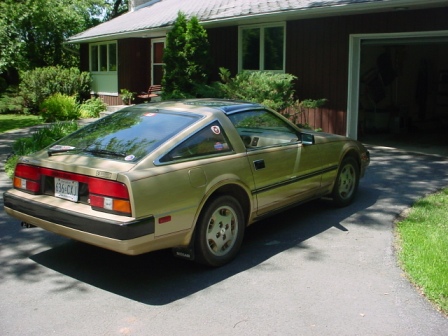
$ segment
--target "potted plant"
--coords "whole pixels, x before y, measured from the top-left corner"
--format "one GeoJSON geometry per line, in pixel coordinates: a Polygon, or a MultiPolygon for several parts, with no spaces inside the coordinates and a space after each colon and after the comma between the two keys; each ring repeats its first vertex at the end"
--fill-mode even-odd
{"type": "Polygon", "coordinates": [[[121,95],[120,96],[123,101],[126,105],[131,105],[133,98],[134,100],[135,93],[130,91],[126,89],[121,89],[120,91],[121,95]]]}

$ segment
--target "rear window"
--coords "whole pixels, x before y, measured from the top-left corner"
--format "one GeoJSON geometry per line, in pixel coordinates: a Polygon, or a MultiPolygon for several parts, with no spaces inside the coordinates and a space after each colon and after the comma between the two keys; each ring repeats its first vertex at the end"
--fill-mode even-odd
{"type": "Polygon", "coordinates": [[[179,132],[198,120],[201,117],[197,115],[173,113],[168,111],[155,110],[127,109],[122,111],[116,112],[93,123],[66,137],[49,147],[49,151],[54,150],[59,154],[67,154],[74,153],[98,157],[105,157],[118,160],[136,162],[151,152],[156,148],[179,132]]]}

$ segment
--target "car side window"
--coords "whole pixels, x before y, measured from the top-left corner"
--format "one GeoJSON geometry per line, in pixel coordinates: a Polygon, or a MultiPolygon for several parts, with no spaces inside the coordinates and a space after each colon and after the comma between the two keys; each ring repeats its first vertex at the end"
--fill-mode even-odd
{"type": "Polygon", "coordinates": [[[161,162],[165,162],[184,159],[231,152],[232,149],[220,124],[216,121],[194,134],[172,150],[159,161],[161,162]]]}
{"type": "Polygon", "coordinates": [[[266,110],[253,110],[230,114],[229,117],[237,130],[246,147],[250,149],[272,146],[284,145],[297,142],[299,140],[297,132],[283,120],[274,114],[266,110]]]}

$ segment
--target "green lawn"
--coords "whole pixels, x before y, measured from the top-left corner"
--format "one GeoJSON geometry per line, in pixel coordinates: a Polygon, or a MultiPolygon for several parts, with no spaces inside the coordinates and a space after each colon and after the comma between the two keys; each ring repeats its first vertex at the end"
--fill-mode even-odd
{"type": "Polygon", "coordinates": [[[5,131],[16,129],[28,127],[36,125],[42,124],[41,120],[38,116],[30,115],[7,114],[0,114],[0,133],[7,132],[5,131]]]}
{"type": "Polygon", "coordinates": [[[400,263],[410,279],[422,292],[429,300],[439,307],[442,312],[448,315],[448,187],[438,193],[431,195],[420,200],[414,204],[406,218],[397,224],[398,252],[400,263]]]}

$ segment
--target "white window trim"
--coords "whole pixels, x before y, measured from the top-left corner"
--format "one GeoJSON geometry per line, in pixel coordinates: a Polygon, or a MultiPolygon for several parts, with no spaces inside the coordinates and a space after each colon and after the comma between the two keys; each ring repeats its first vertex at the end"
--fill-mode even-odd
{"type": "Polygon", "coordinates": [[[367,34],[351,34],[349,40],[349,53],[348,76],[347,110],[346,135],[351,138],[357,139],[358,135],[359,93],[361,45],[363,41],[368,40],[408,39],[415,38],[448,37],[448,30],[443,31],[433,31],[417,32],[395,33],[367,34]]]}
{"type": "Polygon", "coordinates": [[[243,50],[242,45],[243,41],[242,37],[242,33],[244,29],[261,28],[260,34],[261,32],[260,39],[260,63],[264,69],[264,28],[277,27],[283,27],[284,34],[283,37],[284,41],[283,42],[283,70],[269,70],[259,69],[262,71],[267,71],[277,73],[285,73],[286,61],[286,40],[287,42],[286,33],[287,35],[286,26],[286,22],[277,22],[275,23],[263,24],[240,26],[238,28],[238,72],[244,71],[243,66],[242,52],[243,50]]]}
{"type": "Polygon", "coordinates": [[[118,73],[118,44],[116,40],[104,42],[96,43],[90,43],[89,46],[89,70],[91,73],[98,74],[111,74],[118,73]],[[109,55],[110,57],[109,49],[109,45],[112,45],[110,44],[115,44],[116,58],[116,70],[110,71],[108,68],[107,71],[103,71],[99,70],[95,71],[92,70],[92,46],[98,46],[98,59],[97,57],[98,65],[98,69],[100,69],[100,63],[99,65],[100,59],[99,50],[101,45],[107,45],[107,65],[109,68],[109,55]]]}

